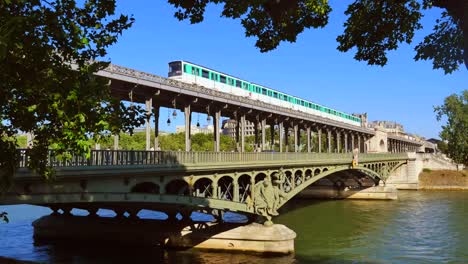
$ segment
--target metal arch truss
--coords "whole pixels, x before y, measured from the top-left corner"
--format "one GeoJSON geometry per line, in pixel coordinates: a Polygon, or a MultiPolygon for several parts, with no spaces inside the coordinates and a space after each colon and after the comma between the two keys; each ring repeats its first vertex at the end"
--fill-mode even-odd
{"type": "Polygon", "coordinates": [[[340,188],[347,179],[353,179],[360,183],[363,178],[371,179],[374,185],[378,185],[380,181],[384,182],[391,173],[408,161],[408,157],[396,156],[385,158],[363,160],[355,167],[351,162],[351,158],[347,161],[342,160],[314,162],[265,162],[245,163],[244,167],[224,165],[224,169],[218,166],[207,166],[191,167],[181,171],[174,167],[150,169],[152,167],[131,167],[127,170],[113,166],[98,172],[93,166],[87,171],[80,167],[81,176],[68,177],[65,171],[53,184],[46,183],[34,177],[20,177],[15,182],[13,190],[0,199],[0,204],[30,204],[48,206],[56,213],[60,210],[67,215],[72,208],[86,209],[93,216],[98,209],[110,209],[115,211],[118,217],[135,217],[138,212],[143,209],[165,212],[169,218],[174,218],[179,213],[183,219],[190,218],[191,212],[201,212],[211,214],[218,220],[222,220],[223,212],[228,211],[245,213],[252,217],[262,216],[266,223],[271,223],[271,218],[279,214],[277,210],[303,190],[322,179],[328,179],[340,188]]]}

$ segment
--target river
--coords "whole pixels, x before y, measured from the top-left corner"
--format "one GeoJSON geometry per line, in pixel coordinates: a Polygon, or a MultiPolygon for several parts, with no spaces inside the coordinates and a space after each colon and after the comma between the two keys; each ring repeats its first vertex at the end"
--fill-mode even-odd
{"type": "Polygon", "coordinates": [[[119,247],[102,244],[35,244],[32,237],[33,231],[31,224],[33,220],[50,212],[47,208],[28,206],[0,206],[0,211],[5,210],[9,212],[10,224],[0,223],[0,256],[23,260],[59,263],[133,263],[141,262],[162,263],[213,263],[266,263],[270,264],[289,263],[366,263],[370,264],[385,263],[468,263],[468,192],[426,191],[399,191],[399,201],[364,201],[354,200],[294,201],[282,211],[280,216],[274,219],[275,223],[284,224],[298,233],[295,255],[282,257],[264,257],[252,254],[213,253],[193,250],[181,251],[168,251],[152,248],[137,248],[119,247]]]}

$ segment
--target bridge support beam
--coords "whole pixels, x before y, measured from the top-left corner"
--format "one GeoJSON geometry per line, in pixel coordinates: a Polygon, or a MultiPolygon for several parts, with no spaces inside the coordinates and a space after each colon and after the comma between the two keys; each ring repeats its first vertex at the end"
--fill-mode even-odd
{"type": "Polygon", "coordinates": [[[153,107],[154,125],[154,150],[158,151],[161,150],[159,143],[159,124],[160,110],[160,106],[155,103],[156,100],[153,100],[153,107]]]}
{"type": "Polygon", "coordinates": [[[332,152],[332,141],[331,143],[332,138],[332,134],[330,129],[328,129],[327,132],[327,152],[330,153],[332,152]]]}
{"type": "Polygon", "coordinates": [[[361,140],[361,135],[358,135],[358,147],[359,153],[362,153],[361,140]]]}
{"type": "Polygon", "coordinates": [[[300,138],[300,130],[297,124],[295,124],[294,127],[294,138],[295,152],[299,152],[299,146],[300,142],[299,144],[300,138]]]}
{"type": "Polygon", "coordinates": [[[184,109],[185,119],[185,151],[189,152],[190,150],[191,152],[191,107],[189,103],[188,105],[186,105],[184,109]]]}
{"type": "Polygon", "coordinates": [[[150,150],[151,148],[151,130],[150,121],[152,109],[152,98],[148,98],[145,102],[146,112],[145,129],[146,129],[145,133],[146,137],[146,150],[150,150]]]}
{"type": "Polygon", "coordinates": [[[311,151],[311,130],[310,126],[307,126],[306,130],[307,144],[307,152],[310,153],[311,151]]]}
{"type": "Polygon", "coordinates": [[[219,110],[217,111],[215,111],[213,116],[214,128],[214,150],[215,152],[219,152],[220,150],[220,125],[221,111],[219,110]]]}
{"type": "Polygon", "coordinates": [[[259,139],[259,131],[258,126],[259,128],[259,123],[257,119],[254,122],[254,152],[259,152],[257,151],[262,148],[260,148],[259,139]]]}
{"type": "Polygon", "coordinates": [[[235,128],[235,133],[236,147],[236,151],[239,152],[240,152],[240,121],[239,114],[237,113],[235,113],[235,119],[236,123],[235,128]]]}
{"type": "Polygon", "coordinates": [[[341,133],[338,129],[336,132],[336,152],[339,153],[341,152],[341,133]]]}
{"type": "Polygon", "coordinates": [[[280,122],[279,125],[279,151],[282,152],[283,152],[283,148],[284,132],[284,127],[283,122],[280,122]]]}
{"type": "Polygon", "coordinates": [[[244,113],[241,117],[241,152],[245,152],[245,145],[246,123],[246,117],[244,113]]]}
{"type": "Polygon", "coordinates": [[[118,150],[119,148],[119,136],[120,135],[116,134],[114,135],[113,136],[113,150],[118,150]]]}
{"type": "MultiPolygon", "coordinates": [[[[272,150],[274,149],[275,141],[275,122],[272,121],[270,125],[270,149],[272,150]]],[[[280,141],[280,147],[281,145],[281,135],[280,133],[280,138],[279,143],[280,141]]]]}
{"type": "Polygon", "coordinates": [[[318,130],[318,152],[321,153],[322,151],[322,130],[320,127],[318,130]]]}
{"type": "Polygon", "coordinates": [[[345,153],[347,153],[349,149],[348,140],[348,135],[345,131],[344,136],[344,141],[345,153]]]}
{"type": "MultiPolygon", "coordinates": [[[[262,140],[261,146],[261,150],[264,151],[266,150],[266,121],[267,120],[263,119],[261,121],[261,133],[262,137],[261,142],[262,140]]],[[[273,129],[272,127],[271,129],[273,129]]]]}

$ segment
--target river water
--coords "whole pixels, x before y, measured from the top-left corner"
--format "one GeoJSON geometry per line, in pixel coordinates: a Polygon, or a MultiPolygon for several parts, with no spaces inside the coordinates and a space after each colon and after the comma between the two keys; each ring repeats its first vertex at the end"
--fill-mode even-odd
{"type": "Polygon", "coordinates": [[[50,212],[47,208],[28,206],[8,206],[0,207],[0,211],[7,210],[11,221],[7,224],[0,224],[0,256],[31,261],[61,263],[188,263],[266,263],[270,264],[297,263],[377,263],[468,263],[468,192],[424,191],[414,191],[404,192],[400,191],[398,201],[360,201],[356,200],[292,201],[274,221],[286,225],[298,234],[295,255],[283,257],[266,257],[250,254],[212,253],[192,250],[182,251],[168,251],[152,248],[137,248],[121,247],[102,244],[59,244],[51,245],[35,243],[32,237],[33,231],[31,224],[33,220],[50,212]]]}

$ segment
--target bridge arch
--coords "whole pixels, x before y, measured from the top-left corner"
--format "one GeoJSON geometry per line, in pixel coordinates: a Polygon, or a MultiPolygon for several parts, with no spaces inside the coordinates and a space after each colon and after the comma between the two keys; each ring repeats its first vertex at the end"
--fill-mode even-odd
{"type": "Polygon", "coordinates": [[[209,198],[213,197],[213,183],[212,179],[205,177],[203,177],[198,179],[194,182],[193,187],[194,196],[200,197],[209,198]]]}
{"type": "Polygon", "coordinates": [[[378,181],[382,179],[382,176],[378,174],[379,173],[363,166],[360,166],[355,168],[345,167],[341,167],[329,170],[326,168],[323,169],[322,173],[314,176],[307,180],[303,183],[288,191],[283,188],[286,194],[286,198],[280,202],[280,207],[282,206],[294,197],[299,193],[319,180],[324,179],[334,174],[347,171],[354,172],[358,171],[362,173],[362,175],[368,177],[378,183],[378,181]]]}
{"type": "Polygon", "coordinates": [[[177,195],[183,195],[185,196],[190,195],[189,186],[189,185],[185,180],[181,179],[176,179],[171,181],[165,185],[165,192],[166,194],[177,195]]]}
{"type": "Polygon", "coordinates": [[[255,183],[256,183],[266,178],[267,177],[266,173],[262,172],[258,173],[255,175],[255,183]]]}
{"type": "Polygon", "coordinates": [[[217,183],[218,189],[219,190],[218,197],[223,200],[226,200],[233,201],[234,195],[234,179],[230,176],[226,175],[218,179],[217,183]]]}
{"type": "Polygon", "coordinates": [[[238,188],[239,192],[239,202],[243,203],[246,202],[247,197],[251,197],[252,181],[252,176],[248,174],[241,174],[237,179],[238,188]]]}

